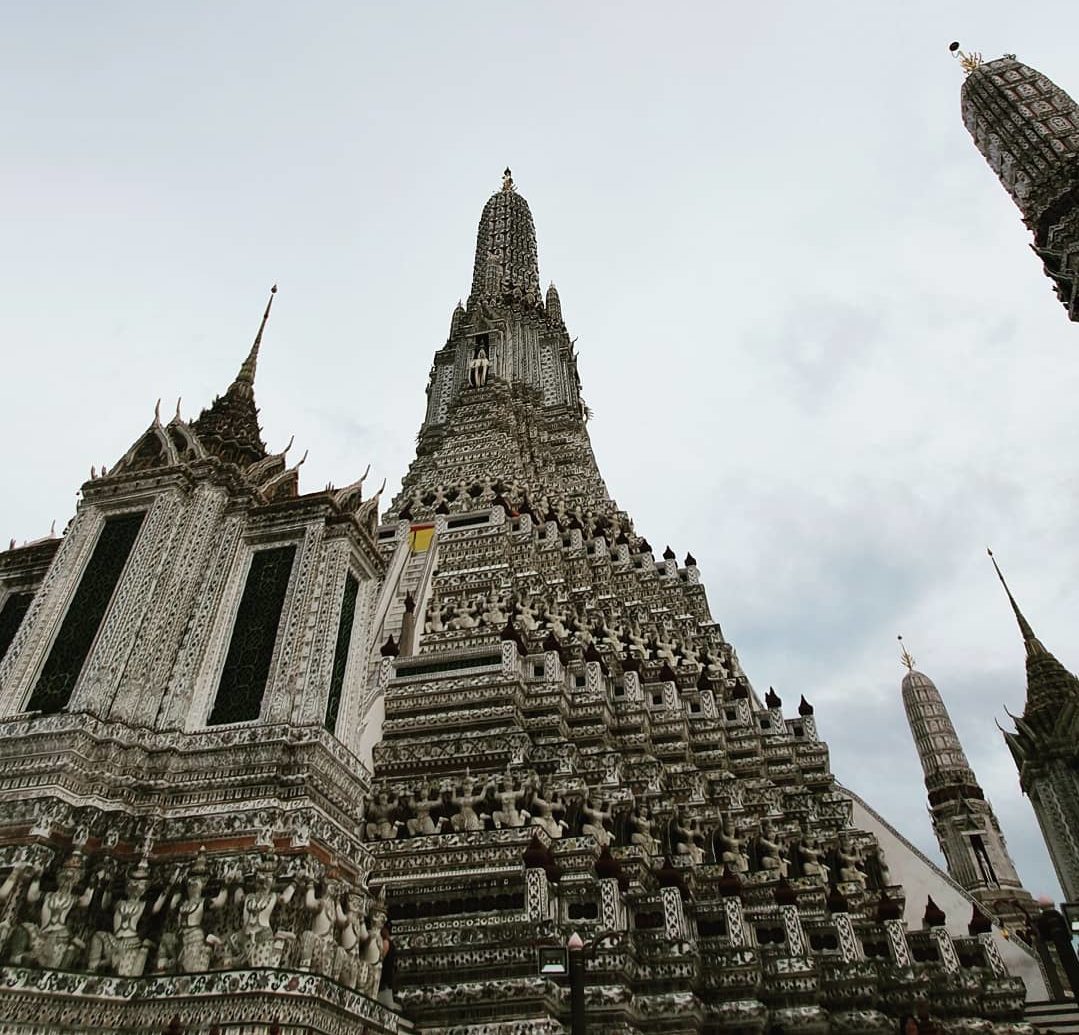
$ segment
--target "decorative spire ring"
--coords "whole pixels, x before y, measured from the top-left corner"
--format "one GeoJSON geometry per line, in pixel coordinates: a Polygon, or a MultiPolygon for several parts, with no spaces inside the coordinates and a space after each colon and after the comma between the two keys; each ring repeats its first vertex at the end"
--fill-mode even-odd
{"type": "Polygon", "coordinates": [[[967,75],[980,67],[983,62],[982,53],[973,51],[965,52],[960,49],[960,43],[954,40],[949,47],[950,52],[959,60],[962,67],[967,75]]]}

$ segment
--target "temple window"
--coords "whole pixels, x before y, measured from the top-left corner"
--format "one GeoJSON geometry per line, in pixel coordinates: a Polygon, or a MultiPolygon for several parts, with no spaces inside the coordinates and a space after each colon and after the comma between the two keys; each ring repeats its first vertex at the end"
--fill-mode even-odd
{"type": "Polygon", "coordinates": [[[0,609],[0,662],[4,658],[17,632],[33,598],[33,593],[29,592],[9,593],[4,600],[3,605],[0,609]]]}
{"type": "Polygon", "coordinates": [[[295,544],[257,551],[253,554],[220,680],[216,700],[207,724],[212,725],[254,720],[259,717],[296,549],[295,544]]]}
{"type": "Polygon", "coordinates": [[[325,728],[335,733],[355,617],[359,583],[356,577],[350,571],[346,578],[336,642],[329,694],[325,718],[325,728]]]}
{"type": "Polygon", "coordinates": [[[146,513],[141,511],[107,518],[63,620],[27,706],[27,710],[51,714],[59,711],[67,705],[103,622],[146,513]]]}

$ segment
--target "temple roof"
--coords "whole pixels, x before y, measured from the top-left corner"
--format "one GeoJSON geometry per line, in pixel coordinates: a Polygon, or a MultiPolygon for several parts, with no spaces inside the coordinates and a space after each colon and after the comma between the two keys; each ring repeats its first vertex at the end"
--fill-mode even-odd
{"type": "Polygon", "coordinates": [[[1079,149],[1079,107],[1072,98],[1041,73],[1018,61],[1013,54],[986,63],[974,64],[964,82],[961,95],[963,121],[984,157],[1023,212],[1025,220],[1032,226],[1074,175],[1079,149]]]}
{"type": "Polygon", "coordinates": [[[1027,697],[1023,717],[1032,727],[1048,730],[1054,726],[1057,715],[1064,705],[1079,700],[1079,679],[1065,668],[1045,647],[1035,634],[1016,602],[991,551],[989,555],[1010,603],[1022,636],[1026,653],[1027,697]]]}
{"type": "Polygon", "coordinates": [[[483,210],[478,228],[472,289],[469,298],[470,305],[481,300],[510,301],[514,300],[531,305],[541,302],[535,227],[528,203],[516,190],[508,168],[504,175],[503,187],[488,200],[483,210]]]}
{"type": "Polygon", "coordinates": [[[208,409],[204,410],[192,425],[204,448],[223,459],[245,467],[266,457],[267,451],[261,436],[254,396],[254,382],[262,337],[277,289],[274,284],[253,344],[236,377],[223,395],[216,398],[208,409]]]}

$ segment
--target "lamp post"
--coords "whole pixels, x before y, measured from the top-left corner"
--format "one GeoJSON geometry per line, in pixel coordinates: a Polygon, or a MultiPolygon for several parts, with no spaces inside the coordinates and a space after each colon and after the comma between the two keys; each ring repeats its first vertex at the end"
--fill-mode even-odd
{"type": "Polygon", "coordinates": [[[585,961],[584,956],[584,941],[575,930],[567,941],[570,994],[571,1035],[586,1035],[586,1024],[584,986],[585,961]]]}

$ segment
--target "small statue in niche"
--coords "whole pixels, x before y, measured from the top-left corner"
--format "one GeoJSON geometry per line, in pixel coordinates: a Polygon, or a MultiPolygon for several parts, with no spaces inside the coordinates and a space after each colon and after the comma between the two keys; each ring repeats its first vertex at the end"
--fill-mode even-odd
{"type": "Polygon", "coordinates": [[[612,811],[608,802],[603,802],[598,808],[594,806],[592,798],[588,798],[582,807],[581,811],[585,821],[582,825],[581,831],[582,835],[592,835],[600,847],[609,846],[612,842],[612,811]]]}
{"type": "Polygon", "coordinates": [[[677,856],[688,856],[695,865],[703,862],[704,852],[703,848],[704,836],[697,819],[691,819],[688,825],[685,824],[680,814],[676,813],[669,822],[670,847],[673,854],[677,856]]]}
{"type": "Polygon", "coordinates": [[[840,834],[836,848],[837,877],[839,882],[850,882],[859,884],[863,889],[866,885],[866,875],[863,869],[863,860],[860,848],[853,842],[849,834],[844,832],[840,834]]]}
{"type": "Polygon", "coordinates": [[[451,630],[471,630],[478,627],[480,618],[485,602],[481,597],[470,602],[463,601],[454,608],[453,615],[447,624],[451,630]]]}
{"type": "Polygon", "coordinates": [[[517,623],[521,628],[527,632],[535,632],[538,628],[537,613],[530,599],[526,598],[522,603],[518,605],[517,623]]]}
{"type": "Polygon", "coordinates": [[[174,872],[166,889],[160,893],[151,906],[148,899],[150,877],[147,858],[143,856],[139,863],[129,874],[125,883],[125,895],[114,904],[112,931],[96,931],[90,941],[87,969],[93,973],[106,964],[116,976],[137,977],[144,973],[149,952],[154,943],[146,935],[144,922],[148,908],[151,916],[157,916],[169,900],[180,876],[174,872]]]}
{"type": "Polygon", "coordinates": [[[870,883],[875,889],[880,890],[887,887],[891,884],[891,877],[883,849],[877,844],[872,851],[866,853],[865,859],[866,873],[870,883]]]}
{"type": "Polygon", "coordinates": [[[42,895],[40,875],[33,878],[27,893],[26,902],[32,905],[41,900],[39,923],[24,922],[12,938],[10,961],[16,965],[34,964],[45,969],[71,969],[85,943],[73,935],[68,920],[74,908],[84,909],[88,907],[96,889],[95,881],[90,882],[80,896],[75,890],[83,875],[84,855],[76,850],[66,860],[56,876],[57,888],[42,895]]]}
{"type": "Polygon", "coordinates": [[[427,610],[427,618],[425,624],[425,633],[440,633],[446,630],[444,623],[445,619],[443,608],[434,594],[433,594],[427,610]]]}
{"type": "Polygon", "coordinates": [[[368,819],[365,827],[367,839],[371,841],[382,840],[391,840],[396,838],[398,829],[391,817],[392,808],[389,803],[388,794],[383,790],[377,794],[368,807],[367,813],[368,819]]]}
{"type": "MultiPolygon", "coordinates": [[[[242,965],[254,967],[275,967],[279,965],[285,946],[295,936],[290,932],[274,931],[271,925],[272,916],[278,905],[290,902],[296,890],[295,882],[289,882],[280,893],[274,889],[277,865],[276,856],[267,853],[260,862],[255,877],[255,889],[248,893],[242,885],[236,888],[233,900],[244,909],[241,929],[231,934],[227,941],[231,966],[242,965]]],[[[241,876],[238,870],[233,870],[226,881],[231,884],[239,883],[241,876]]]]}
{"type": "Polygon", "coordinates": [[[204,894],[209,875],[205,847],[201,847],[195,861],[188,872],[182,896],[178,891],[173,896],[169,907],[177,912],[177,934],[179,941],[179,968],[186,973],[196,973],[208,970],[214,949],[223,943],[216,935],[206,933],[203,928],[206,908],[218,910],[227,902],[228,889],[223,886],[211,897],[204,894]]]}
{"type": "Polygon", "coordinates": [[[426,836],[438,833],[438,828],[431,814],[433,808],[437,803],[430,799],[430,787],[419,787],[413,797],[414,818],[407,820],[407,828],[410,836],[426,836]]]}
{"type": "Polygon", "coordinates": [[[0,887],[0,954],[2,954],[15,925],[19,902],[19,890],[24,882],[33,872],[25,854],[26,848],[17,850],[11,870],[0,887]]]}
{"type": "Polygon", "coordinates": [[[714,842],[716,858],[718,863],[727,865],[734,874],[741,874],[749,871],[749,861],[745,851],[745,841],[737,835],[735,824],[733,816],[728,813],[724,816],[721,827],[714,833],[714,842]]]}
{"type": "Polygon", "coordinates": [[[689,848],[689,853],[695,865],[704,864],[707,836],[699,818],[693,817],[689,823],[688,830],[690,835],[689,848]]]}
{"type": "Polygon", "coordinates": [[[490,628],[501,629],[506,623],[508,615],[507,609],[508,599],[508,594],[492,590],[486,602],[486,608],[482,616],[483,623],[490,628]]]}
{"type": "Polygon", "coordinates": [[[531,817],[527,811],[518,807],[524,798],[524,793],[516,779],[511,780],[509,776],[505,775],[500,780],[496,797],[499,803],[499,809],[493,813],[493,819],[496,829],[504,827],[517,828],[523,827],[531,817]]]}
{"type": "Polygon", "coordinates": [[[338,947],[336,951],[335,974],[337,980],[346,987],[356,989],[371,997],[377,990],[377,974],[372,970],[379,961],[381,953],[381,940],[379,930],[370,930],[364,911],[364,898],[358,891],[350,890],[339,899],[337,906],[337,923],[341,930],[338,947]]]}
{"type": "Polygon", "coordinates": [[[802,840],[798,846],[798,853],[802,876],[817,883],[827,883],[828,875],[828,867],[823,861],[823,853],[814,834],[808,833],[802,840]]]}
{"type": "Polygon", "coordinates": [[[649,806],[642,802],[632,813],[630,819],[631,827],[630,844],[642,847],[648,856],[655,856],[659,854],[659,847],[653,832],[655,824],[649,806]]]}
{"type": "Polygon", "coordinates": [[[460,795],[452,801],[458,810],[452,821],[454,830],[469,832],[483,830],[486,816],[477,811],[477,806],[482,803],[483,798],[474,794],[476,780],[468,775],[463,782],[460,795]]]}
{"type": "Polygon", "coordinates": [[[304,905],[306,910],[313,914],[309,928],[300,935],[299,968],[332,977],[336,963],[337,944],[334,936],[340,910],[341,885],[339,880],[329,875],[325,880],[321,896],[317,894],[314,882],[310,881],[307,886],[304,905]]]}
{"type": "Polygon", "coordinates": [[[561,804],[556,797],[553,801],[546,801],[537,790],[531,801],[531,809],[532,813],[531,824],[541,827],[553,838],[561,838],[566,825],[565,821],[554,816],[555,803],[561,804]]]}
{"type": "Polygon", "coordinates": [[[758,870],[785,878],[788,874],[788,862],[786,856],[786,848],[779,840],[770,820],[766,818],[762,821],[759,835],[756,841],[758,870]]]}
{"type": "MultiPolygon", "coordinates": [[[[473,388],[481,388],[486,385],[490,366],[486,344],[478,344],[468,366],[469,382],[473,388]]],[[[486,336],[481,336],[481,341],[485,340],[486,336]]]]}

